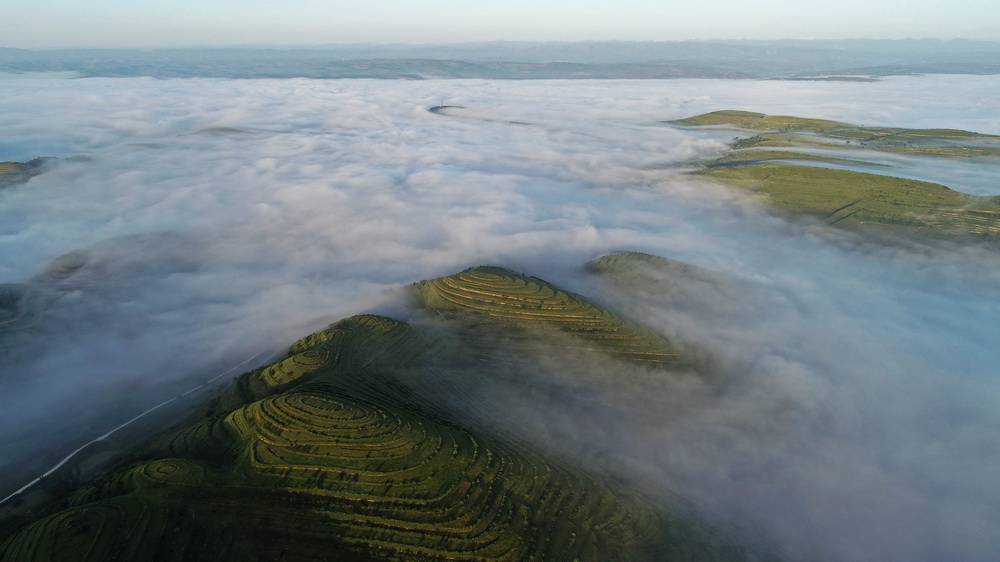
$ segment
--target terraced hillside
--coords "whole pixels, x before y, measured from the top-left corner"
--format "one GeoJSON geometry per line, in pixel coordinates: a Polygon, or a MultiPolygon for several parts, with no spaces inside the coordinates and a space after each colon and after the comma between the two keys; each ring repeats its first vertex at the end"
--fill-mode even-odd
{"type": "MultiPolygon", "coordinates": [[[[349,318],[292,344],[286,357],[242,375],[190,419],[150,441],[127,466],[76,491],[19,528],[0,542],[0,558],[5,561],[60,560],[729,560],[762,559],[757,547],[742,545],[682,513],[652,505],[606,482],[603,478],[566,465],[450,413],[426,391],[423,373],[441,363],[462,364],[449,354],[468,354],[454,340],[386,317],[363,315],[349,318]]],[[[647,360],[656,340],[637,327],[599,311],[586,300],[541,281],[493,268],[478,268],[424,284],[430,303],[441,311],[463,291],[490,295],[482,309],[491,314],[529,302],[552,303],[542,324],[566,327],[584,341],[633,359],[647,360]],[[632,346],[621,343],[629,337],[645,343],[632,346]]],[[[482,365],[467,376],[490,377],[490,365],[482,365]]],[[[527,322],[523,316],[509,311],[504,321],[527,322]]]]}
{"type": "MultiPolygon", "coordinates": [[[[645,328],[621,318],[580,295],[564,291],[542,280],[497,267],[475,267],[458,274],[422,282],[418,289],[424,304],[440,312],[460,312],[485,317],[510,328],[523,345],[547,344],[554,336],[571,336],[558,339],[556,345],[567,351],[603,352],[626,361],[657,365],[683,364],[680,347],[645,328]]],[[[483,334],[480,330],[473,330],[466,336],[475,341],[483,334]]]]}
{"type": "Polygon", "coordinates": [[[958,192],[939,184],[891,176],[891,167],[864,159],[870,150],[908,153],[921,156],[1000,158],[1000,137],[952,129],[914,129],[856,126],[838,122],[735,111],[720,111],[672,122],[684,126],[723,126],[744,129],[772,131],[733,143],[734,151],[710,162],[705,162],[697,174],[749,189],[761,195],[767,204],[783,212],[813,216],[838,227],[869,232],[945,238],[968,237],[995,240],[1000,233],[1000,197],[973,196],[958,192]]]}

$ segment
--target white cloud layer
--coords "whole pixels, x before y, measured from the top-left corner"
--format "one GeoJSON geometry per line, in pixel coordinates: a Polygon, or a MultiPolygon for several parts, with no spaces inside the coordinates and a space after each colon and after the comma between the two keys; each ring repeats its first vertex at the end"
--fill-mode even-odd
{"type": "MultiPolygon", "coordinates": [[[[700,344],[730,381],[719,390],[645,380],[606,391],[609,424],[591,429],[604,451],[707,511],[757,529],[795,559],[982,560],[1000,554],[1000,542],[987,522],[1000,520],[999,438],[1000,257],[982,247],[873,247],[813,226],[772,217],[737,192],[682,176],[675,165],[722,152],[732,133],[677,130],[659,122],[724,108],[828,118],[869,125],[960,128],[1000,134],[1000,77],[912,77],[865,83],[682,80],[554,82],[69,79],[0,76],[0,160],[82,155],[23,185],[0,190],[0,283],[28,283],[35,293],[36,324],[11,336],[0,378],[0,446],[17,458],[37,457],[39,443],[25,440],[58,411],[95,435],[113,419],[265,349],[277,349],[305,333],[358,311],[389,310],[385,294],[401,285],[488,262],[508,266],[629,306],[578,273],[579,265],[607,251],[638,250],[693,263],[737,278],[751,288],[727,301],[696,291],[648,295],[630,311],[654,326],[700,344]],[[73,274],[41,273],[51,260],[80,247],[84,266],[73,274]],[[463,106],[439,116],[426,109],[441,104],[463,106]]],[[[577,411],[554,409],[551,421],[572,429],[577,411]]],[[[60,448],[75,437],[59,434],[60,448]]]]}

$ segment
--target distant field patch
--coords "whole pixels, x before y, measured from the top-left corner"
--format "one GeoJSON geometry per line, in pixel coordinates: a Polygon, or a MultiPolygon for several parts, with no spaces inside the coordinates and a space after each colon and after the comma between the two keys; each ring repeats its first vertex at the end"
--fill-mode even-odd
{"type": "Polygon", "coordinates": [[[811,215],[835,226],[864,231],[940,237],[968,236],[993,238],[1000,233],[1000,198],[965,195],[938,184],[878,174],[816,166],[787,164],[781,161],[797,161],[856,166],[887,166],[863,160],[866,149],[920,156],[993,158],[1000,156],[1000,137],[955,129],[913,129],[886,127],[861,127],[840,122],[784,116],[772,116],[744,111],[724,110],[670,122],[677,125],[693,127],[710,126],[767,131],[748,138],[734,139],[732,152],[702,165],[697,174],[749,189],[760,195],[773,208],[792,214],[811,215]],[[794,148],[837,150],[852,149],[848,158],[798,151],[794,148]]]}
{"type": "Polygon", "coordinates": [[[943,236],[964,235],[995,235],[1000,227],[996,213],[1000,210],[1000,199],[993,197],[980,197],[965,195],[937,184],[874,174],[834,169],[765,163],[761,164],[710,168],[700,171],[700,175],[744,187],[762,195],[771,206],[789,213],[811,215],[838,226],[862,230],[886,231],[904,234],[922,234],[943,236]]]}

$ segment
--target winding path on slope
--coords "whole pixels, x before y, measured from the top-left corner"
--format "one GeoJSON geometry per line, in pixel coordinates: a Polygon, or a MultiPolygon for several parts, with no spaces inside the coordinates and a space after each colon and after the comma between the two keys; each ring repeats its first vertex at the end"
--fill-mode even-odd
{"type": "Polygon", "coordinates": [[[236,372],[242,372],[247,370],[246,365],[256,362],[260,362],[256,366],[263,365],[265,359],[272,356],[274,352],[260,352],[241,362],[223,372],[184,392],[154,406],[113,428],[96,438],[84,444],[70,453],[42,474],[0,500],[0,506],[28,490],[55,472],[71,460],[79,453],[91,445],[105,440],[120,430],[132,424],[153,412],[165,406],[206,387],[221,378],[236,372]]]}

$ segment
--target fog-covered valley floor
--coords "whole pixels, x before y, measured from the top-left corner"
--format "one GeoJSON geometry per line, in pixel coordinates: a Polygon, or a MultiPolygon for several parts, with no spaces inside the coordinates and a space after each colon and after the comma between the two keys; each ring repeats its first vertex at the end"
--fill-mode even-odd
{"type": "MultiPolygon", "coordinates": [[[[41,467],[138,412],[258,354],[276,352],[301,336],[351,314],[370,311],[409,318],[398,288],[481,264],[500,264],[584,293],[704,351],[722,383],[675,382],[634,374],[599,391],[604,412],[580,411],[579,403],[497,396],[526,438],[613,466],[642,482],[650,496],[677,494],[709,518],[725,520],[766,537],[791,559],[978,560],[1000,556],[1000,542],[990,522],[1000,520],[1000,375],[1000,251],[995,247],[938,243],[875,244],[815,223],[776,218],[743,193],[684,175],[684,163],[724,153],[733,131],[677,129],[662,122],[725,108],[831,119],[866,125],[955,128],[1000,135],[1000,76],[893,77],[876,83],[696,80],[644,81],[400,81],[83,79],[6,75],[0,77],[0,161],[74,157],[22,185],[0,188],[0,283],[25,284],[33,297],[24,327],[0,333],[0,469],[11,475],[24,462],[41,467]],[[734,280],[722,291],[694,283],[625,296],[583,272],[582,264],[610,251],[642,251],[704,267],[734,280]]],[[[975,163],[976,194],[989,194],[988,164],[975,163]]],[[[910,158],[905,169],[913,177],[936,160],[910,158]]],[[[542,376],[570,386],[555,366],[542,376]]],[[[945,160],[940,167],[960,174],[961,160],[945,160]]],[[[501,410],[483,416],[503,424],[501,410]]],[[[0,497],[24,483],[11,481],[0,497]]]]}

